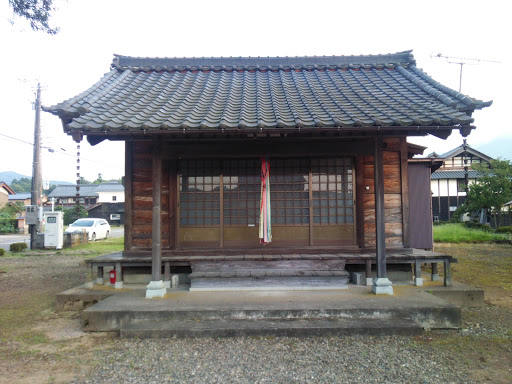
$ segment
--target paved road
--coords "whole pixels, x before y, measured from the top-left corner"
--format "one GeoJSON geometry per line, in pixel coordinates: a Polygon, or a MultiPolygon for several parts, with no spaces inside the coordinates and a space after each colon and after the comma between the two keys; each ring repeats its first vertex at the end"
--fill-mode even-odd
{"type": "MultiPolygon", "coordinates": [[[[30,234],[23,235],[19,234],[9,234],[7,235],[0,235],[0,247],[6,250],[10,250],[9,249],[10,244],[20,242],[25,242],[30,247],[30,234]]],[[[111,237],[124,237],[124,227],[111,227],[111,237]]]]}
{"type": "Polygon", "coordinates": [[[124,235],[124,227],[111,227],[111,231],[110,236],[115,238],[118,237],[123,237],[124,235]]]}
{"type": "Polygon", "coordinates": [[[28,234],[24,235],[18,234],[9,234],[7,235],[0,235],[0,248],[2,248],[6,250],[10,250],[9,249],[10,244],[19,242],[23,242],[27,243],[28,246],[30,246],[30,235],[28,234]]]}

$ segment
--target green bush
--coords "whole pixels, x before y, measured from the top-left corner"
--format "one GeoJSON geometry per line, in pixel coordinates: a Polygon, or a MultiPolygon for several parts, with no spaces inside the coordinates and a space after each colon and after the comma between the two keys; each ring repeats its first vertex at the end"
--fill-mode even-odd
{"type": "Polygon", "coordinates": [[[3,256],[4,256],[5,252],[6,251],[2,248],[0,248],[0,257],[3,256]]]}
{"type": "Polygon", "coordinates": [[[14,233],[16,229],[17,224],[17,220],[16,219],[6,218],[0,218],[0,233],[14,233]]]}
{"type": "Polygon", "coordinates": [[[438,243],[440,242],[451,243],[477,243],[494,242],[503,240],[507,240],[507,235],[494,233],[493,231],[476,229],[474,228],[467,228],[466,226],[459,223],[460,224],[446,224],[442,226],[435,226],[433,230],[434,234],[434,241],[438,243]]]}
{"type": "Polygon", "coordinates": [[[16,252],[21,252],[26,249],[28,248],[27,244],[22,242],[18,243],[14,243],[10,245],[10,251],[13,252],[18,253],[16,252]]]}
{"type": "Polygon", "coordinates": [[[0,233],[14,233],[15,231],[15,230],[14,226],[7,224],[1,224],[0,222],[0,233]]]}
{"type": "Polygon", "coordinates": [[[468,222],[464,222],[463,224],[466,228],[484,230],[482,231],[491,232],[494,230],[488,225],[478,223],[468,222]]]}
{"type": "Polygon", "coordinates": [[[496,229],[496,233],[505,234],[512,234],[512,226],[504,226],[496,229]]]}

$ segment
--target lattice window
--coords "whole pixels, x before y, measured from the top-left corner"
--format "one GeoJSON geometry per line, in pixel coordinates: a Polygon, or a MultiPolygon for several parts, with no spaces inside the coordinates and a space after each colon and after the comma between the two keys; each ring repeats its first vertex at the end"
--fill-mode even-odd
{"type": "Polygon", "coordinates": [[[353,191],[353,167],[351,158],[348,157],[344,158],[320,159],[312,159],[312,179],[313,201],[313,224],[341,224],[354,222],[353,191]]]}
{"type": "Polygon", "coordinates": [[[202,226],[203,225],[219,225],[220,221],[220,161],[216,160],[189,160],[187,161],[181,161],[179,165],[180,173],[180,225],[202,226]]]}
{"type": "Polygon", "coordinates": [[[270,190],[271,206],[272,224],[299,225],[309,224],[309,167],[310,159],[270,159],[270,190]]]}
{"type": "Polygon", "coordinates": [[[223,194],[224,216],[224,224],[228,226],[233,225],[257,225],[259,221],[260,188],[261,184],[260,179],[261,161],[258,159],[242,159],[240,160],[227,160],[223,161],[223,194]]]}

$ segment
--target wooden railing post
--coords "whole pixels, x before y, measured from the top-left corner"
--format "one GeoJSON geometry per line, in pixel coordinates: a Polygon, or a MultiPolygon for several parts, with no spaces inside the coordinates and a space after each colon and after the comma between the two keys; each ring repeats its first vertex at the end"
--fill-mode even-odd
{"type": "Polygon", "coordinates": [[[373,281],[372,292],[376,294],[386,294],[393,295],[393,290],[392,285],[387,277],[386,264],[385,228],[384,184],[383,149],[383,139],[380,135],[375,138],[374,165],[375,202],[376,239],[376,265],[377,278],[373,281]]]}
{"type": "Polygon", "coordinates": [[[160,142],[156,139],[153,140],[152,163],[152,194],[153,198],[152,225],[152,278],[147,287],[146,294],[146,298],[163,297],[166,293],[166,289],[161,275],[162,263],[162,201],[161,197],[162,191],[162,159],[160,142]]]}

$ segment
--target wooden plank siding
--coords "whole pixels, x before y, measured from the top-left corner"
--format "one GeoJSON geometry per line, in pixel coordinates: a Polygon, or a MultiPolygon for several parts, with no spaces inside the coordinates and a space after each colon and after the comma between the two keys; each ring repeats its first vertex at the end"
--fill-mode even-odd
{"type": "MultiPolygon", "coordinates": [[[[385,222],[386,232],[386,246],[395,247],[400,247],[404,245],[403,238],[402,195],[401,166],[400,139],[385,139],[385,149],[383,155],[384,159],[384,201],[386,216],[385,222]]],[[[376,246],[375,225],[375,203],[374,168],[374,161],[373,156],[362,156],[362,164],[363,170],[362,175],[363,179],[362,184],[362,205],[364,221],[364,246],[372,248],[376,246]]]]}
{"type": "MultiPolygon", "coordinates": [[[[132,167],[131,187],[132,195],[131,199],[132,211],[132,220],[131,224],[132,240],[132,246],[135,248],[147,248],[152,246],[152,215],[153,201],[152,194],[153,190],[152,185],[152,146],[151,142],[144,142],[133,142],[132,147],[132,167]]],[[[162,168],[162,248],[170,248],[170,234],[169,211],[170,206],[169,201],[169,181],[170,162],[164,162],[162,168]]]]}

